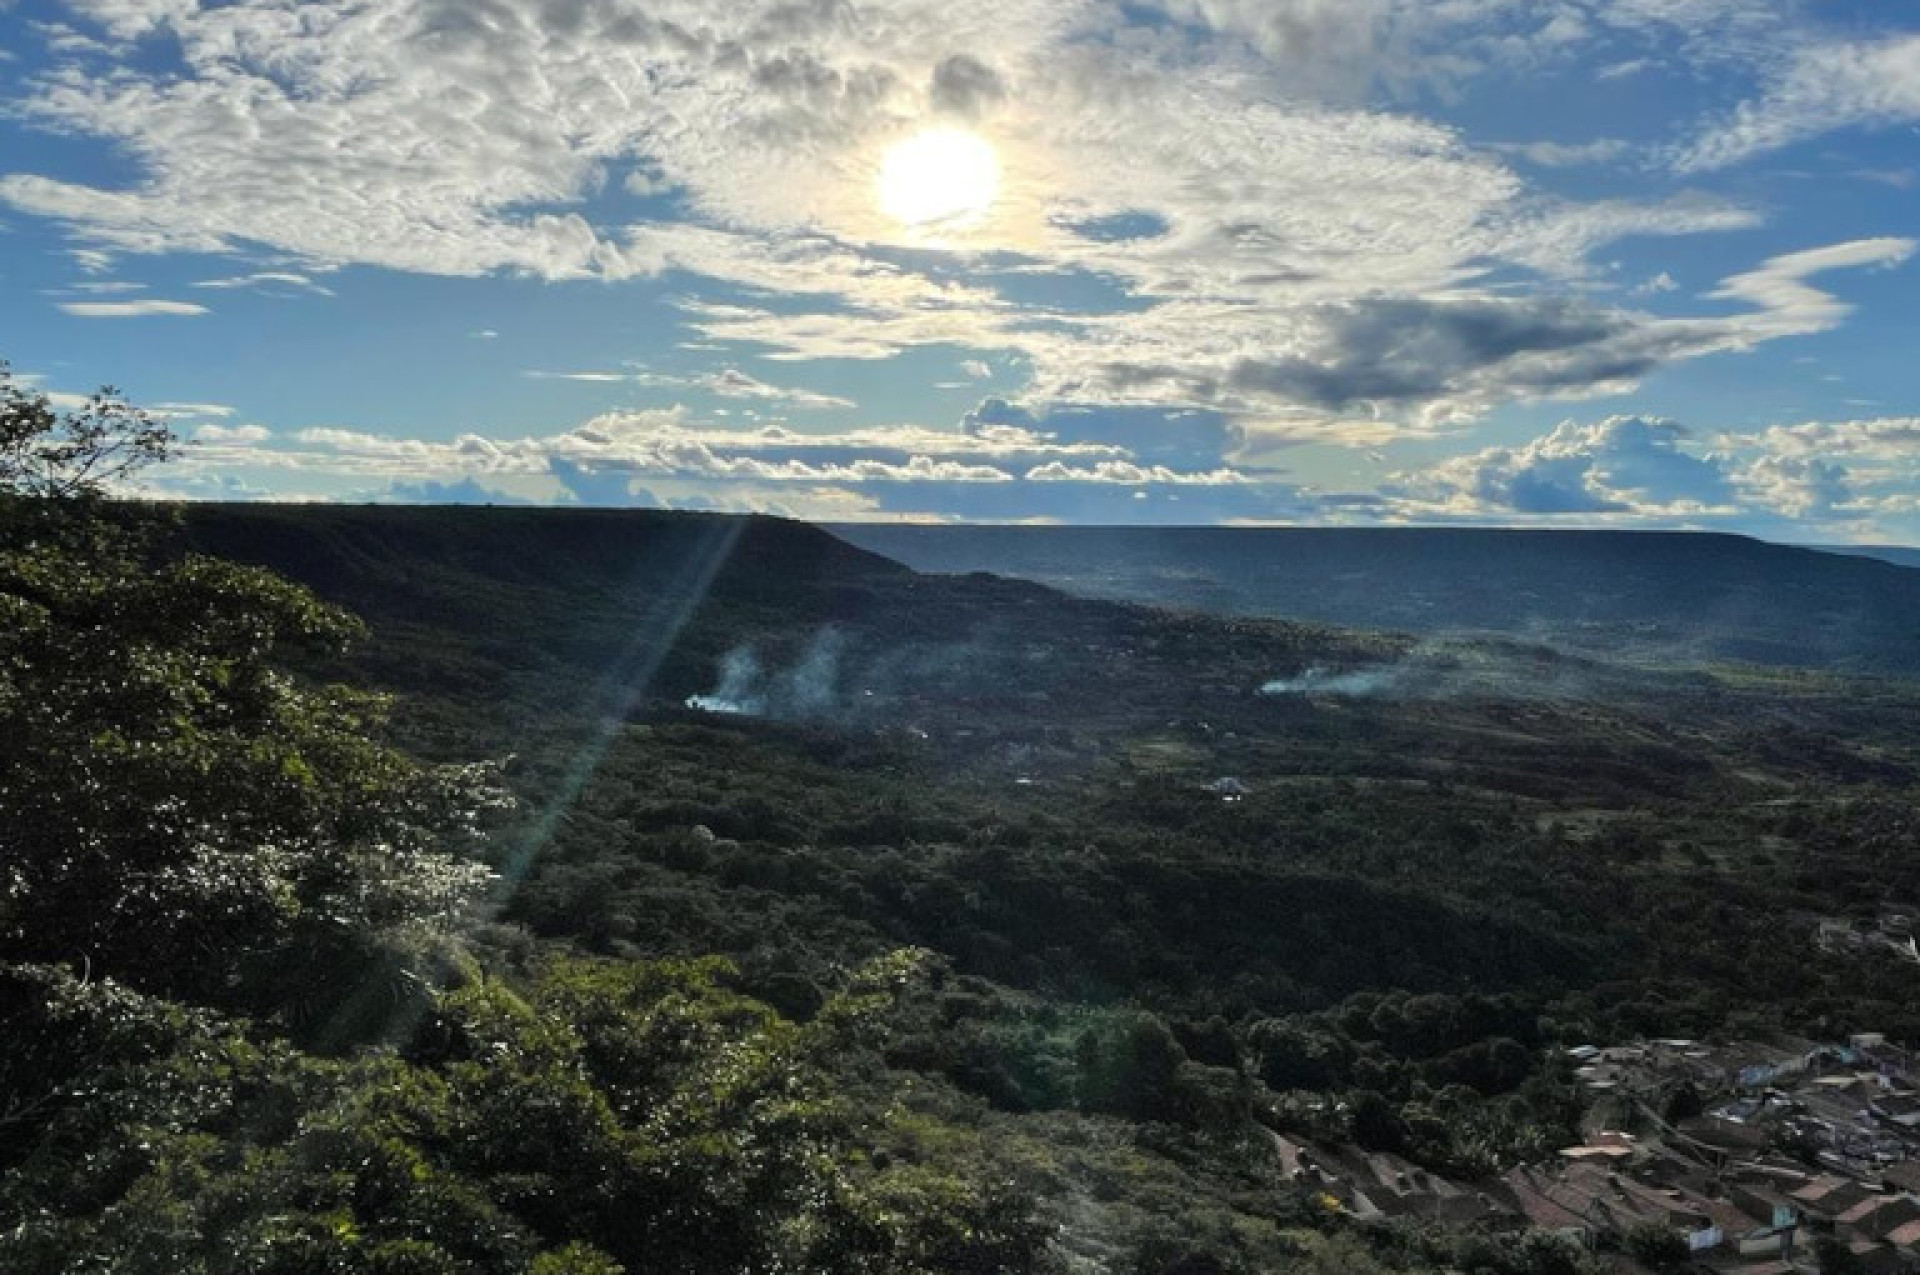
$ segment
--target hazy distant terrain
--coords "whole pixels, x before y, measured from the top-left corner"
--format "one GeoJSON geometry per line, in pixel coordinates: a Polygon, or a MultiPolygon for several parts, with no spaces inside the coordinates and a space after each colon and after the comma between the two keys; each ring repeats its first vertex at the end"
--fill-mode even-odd
{"type": "Polygon", "coordinates": [[[1812,545],[1808,547],[1835,554],[1872,558],[1905,567],[1920,568],[1920,548],[1878,545],[1812,545]]]}
{"type": "Polygon", "coordinates": [[[1698,663],[1725,660],[1832,670],[1910,673],[1920,670],[1920,571],[1867,557],[1780,546],[1742,537],[1696,533],[1458,529],[1280,529],[849,525],[832,528],[850,541],[921,570],[946,573],[993,572],[1034,580],[1084,595],[1418,633],[1485,632],[1515,635],[1588,650],[1698,663]]]}

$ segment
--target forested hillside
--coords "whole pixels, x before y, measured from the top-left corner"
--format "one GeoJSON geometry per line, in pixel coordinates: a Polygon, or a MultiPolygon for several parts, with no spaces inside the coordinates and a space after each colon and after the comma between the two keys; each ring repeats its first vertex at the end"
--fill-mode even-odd
{"type": "MultiPolygon", "coordinates": [[[[1219,1138],[1263,1123],[1392,1147],[1467,1177],[1574,1139],[1581,1102],[1551,1058],[1559,1045],[1640,1033],[1915,1031],[1910,966],[1819,956],[1811,917],[1869,917],[1919,895],[1909,805],[1920,754],[1913,686],[1728,665],[1661,671],[1489,639],[1441,641],[1077,601],[1015,580],[918,577],[792,524],[633,514],[224,508],[189,511],[189,535],[301,570],[247,527],[256,518],[309,545],[361,543],[314,580],[376,623],[359,671],[402,692],[402,723],[435,750],[478,722],[516,751],[511,780],[540,816],[502,833],[493,854],[514,885],[490,941],[552,943],[625,959],[726,952],[750,992],[805,1020],[848,966],[909,944],[937,954],[942,986],[884,1051],[891,1067],[934,1078],[989,1128],[1052,1140],[1059,1117],[1146,1123],[1181,1180],[1076,1224],[1060,1198],[1090,1184],[1048,1177],[1037,1189],[1069,1252],[1096,1251],[1112,1227],[1146,1237],[1160,1200],[1214,1198],[1219,1138]],[[422,620],[419,598],[485,598],[500,624],[422,620]],[[756,606],[766,576],[787,588],[780,607],[756,606]],[[483,670],[464,687],[434,680],[448,666],[483,670]]],[[[1216,1237],[1191,1243],[1258,1263],[1259,1244],[1216,1237]]]]}

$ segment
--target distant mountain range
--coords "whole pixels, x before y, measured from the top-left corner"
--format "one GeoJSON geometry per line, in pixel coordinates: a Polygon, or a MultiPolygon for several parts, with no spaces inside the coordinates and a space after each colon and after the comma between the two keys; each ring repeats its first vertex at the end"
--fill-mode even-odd
{"type": "Polygon", "coordinates": [[[1810,545],[1806,547],[1830,553],[1871,558],[1906,567],[1920,568],[1920,548],[1873,545],[1810,545]]]}
{"type": "Polygon", "coordinates": [[[376,637],[359,662],[386,683],[512,687],[540,698],[577,685],[579,668],[608,669],[631,657],[655,695],[682,696],[700,688],[740,635],[842,626],[898,642],[944,642],[989,622],[1009,633],[1044,630],[1067,641],[1134,629],[1136,620],[1045,594],[1030,581],[1090,598],[1410,633],[1513,636],[1584,653],[1692,664],[1739,662],[1865,673],[1920,675],[1920,570],[1868,557],[1711,534],[1440,529],[1184,529],[842,525],[824,529],[776,519],[646,511],[198,505],[186,510],[186,536],[203,549],[279,569],[368,617],[376,637]]]}
{"type": "Polygon", "coordinates": [[[1914,674],[1920,667],[1920,552],[1894,549],[1815,550],[1722,534],[1426,528],[1354,529],[1129,528],[846,524],[830,527],[838,536],[923,572],[992,572],[1033,580],[1087,596],[1420,633],[1496,633],[1549,641],[1582,650],[1701,663],[1732,661],[1856,672],[1914,674]]]}

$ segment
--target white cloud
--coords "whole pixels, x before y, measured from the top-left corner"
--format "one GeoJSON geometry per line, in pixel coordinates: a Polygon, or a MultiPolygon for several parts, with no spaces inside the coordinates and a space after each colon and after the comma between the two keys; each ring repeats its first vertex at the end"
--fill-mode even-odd
{"type": "Polygon", "coordinates": [[[1741,326],[1750,341],[1810,334],[1831,329],[1852,312],[1852,307],[1807,282],[1814,275],[1840,269],[1875,267],[1890,268],[1905,263],[1919,246],[1914,239],[1890,237],[1852,241],[1775,257],[1756,270],[1729,278],[1711,296],[1719,299],[1738,300],[1759,308],[1742,319],[1741,326]]]}
{"type": "MultiPolygon", "coordinates": [[[[797,409],[815,411],[853,408],[858,406],[849,399],[799,388],[771,385],[733,368],[688,378],[680,383],[720,397],[763,401],[797,409]]],[[[661,383],[676,384],[671,377],[661,383]]]]}
{"type": "Polygon", "coordinates": [[[261,443],[272,437],[272,432],[264,426],[249,424],[234,426],[225,426],[217,424],[207,424],[196,428],[193,438],[195,442],[201,444],[228,444],[247,445],[261,443]]]}
{"type": "Polygon", "coordinates": [[[535,370],[524,373],[530,378],[596,384],[632,383],[639,386],[695,390],[721,398],[764,402],[798,410],[817,411],[852,409],[858,406],[851,400],[802,388],[772,385],[735,368],[725,368],[716,371],[689,375],[676,375],[636,370],[623,372],[595,371],[560,372],[535,370]]]}
{"type": "MultiPolygon", "coordinates": [[[[194,252],[265,256],[206,286],[307,286],[327,268],[351,263],[448,276],[509,272],[556,280],[685,273],[684,327],[729,358],[880,360],[936,345],[974,377],[994,367],[1032,369],[1026,399],[1224,411],[1268,437],[1381,439],[1468,421],[1499,403],[1616,393],[1670,362],[1833,326],[1848,307],[1805,284],[1812,272],[1859,259],[1784,260],[1727,282],[1718,296],[1751,312],[1667,319],[1591,301],[1596,250],[1628,236],[1704,234],[1757,224],[1753,209],[1691,193],[1644,201],[1555,199],[1456,130],[1381,103],[1409,103],[1479,75],[1540,67],[1594,46],[1709,60],[1781,47],[1783,5],[1740,0],[1160,0],[1167,20],[1120,27],[1111,0],[899,0],[865,6],[660,0],[641,9],[608,0],[364,0],[351,6],[87,0],[86,13],[115,40],[166,30],[179,45],[179,71],[69,62],[43,75],[14,107],[37,125],[114,144],[135,172],[126,184],[99,187],[28,172],[0,174],[0,202],[65,223],[88,254],[194,252]],[[886,145],[931,121],[963,117],[999,148],[1004,194],[981,226],[932,242],[879,216],[875,168],[886,145]],[[1092,303],[1018,301],[1055,285],[1092,303]],[[678,220],[651,222],[668,187],[678,220]]],[[[847,410],[848,400],[728,371],[651,383],[808,411],[847,410]]],[[[1535,165],[1619,160],[1625,142],[1521,146],[1535,165]]],[[[646,373],[555,373],[609,384],[646,373]]]]}
{"type": "Polygon", "coordinates": [[[1516,155],[1535,165],[1552,168],[1579,167],[1612,163],[1632,155],[1636,149],[1633,144],[1619,139],[1599,139],[1582,143],[1567,143],[1548,141],[1500,144],[1493,149],[1503,153],[1516,155]]]}
{"type": "Polygon", "coordinates": [[[1735,489],[1719,460],[1687,451],[1688,430],[1672,421],[1623,415],[1586,425],[1568,421],[1548,434],[1517,447],[1499,447],[1447,460],[1425,472],[1400,476],[1401,492],[1411,507],[1457,514],[1503,514],[1533,516],[1653,515],[1671,517],[1734,512],[1735,489]]]}
{"type": "Polygon", "coordinates": [[[199,0],[68,0],[68,7],[87,19],[105,28],[112,37],[119,40],[135,39],[149,34],[157,27],[191,18],[200,7],[199,0]]]}
{"type": "MultiPolygon", "coordinates": [[[[1887,463],[1920,465],[1920,416],[1839,422],[1812,422],[1772,427],[1751,440],[1751,444],[1776,454],[1798,457],[1843,455],[1887,463]]],[[[1732,435],[1727,441],[1731,446],[1746,441],[1732,435]]]]}
{"type": "Polygon", "coordinates": [[[60,288],[46,290],[46,295],[53,296],[79,295],[84,296],[103,296],[122,295],[146,291],[146,285],[129,281],[85,281],[66,285],[60,288]]]}
{"type": "Polygon", "coordinates": [[[1203,472],[1182,472],[1163,466],[1143,466],[1127,461],[1105,461],[1092,465],[1075,466],[1056,461],[1029,470],[1024,477],[1031,482],[1071,482],[1134,486],[1164,485],[1213,487],[1247,485],[1251,480],[1245,475],[1225,468],[1203,472]]]}
{"type": "Polygon", "coordinates": [[[102,250],[87,248],[76,248],[69,251],[69,256],[82,271],[89,274],[97,274],[104,273],[112,268],[116,261],[112,254],[102,250]]]}
{"type": "Polygon", "coordinates": [[[1760,97],[1743,104],[1728,118],[1714,122],[1675,156],[1675,165],[1684,171],[1714,170],[1838,129],[1862,126],[1881,126],[1920,120],[1920,34],[1903,34],[1870,41],[1822,44],[1796,51],[1774,83],[1760,97]]]}
{"type": "Polygon", "coordinates": [[[58,308],[68,315],[85,318],[130,318],[160,316],[197,316],[209,313],[206,307],[191,303],[154,299],[111,302],[88,302],[70,301],[58,303],[58,308]]]}
{"type": "Polygon", "coordinates": [[[163,418],[228,418],[237,414],[236,409],[223,404],[190,402],[159,402],[147,405],[146,410],[151,415],[163,418]]]}
{"type": "Polygon", "coordinates": [[[240,275],[198,281],[191,286],[203,289],[226,290],[246,289],[272,292],[278,289],[291,289],[329,297],[336,295],[329,289],[303,274],[285,271],[262,271],[240,275]]]}

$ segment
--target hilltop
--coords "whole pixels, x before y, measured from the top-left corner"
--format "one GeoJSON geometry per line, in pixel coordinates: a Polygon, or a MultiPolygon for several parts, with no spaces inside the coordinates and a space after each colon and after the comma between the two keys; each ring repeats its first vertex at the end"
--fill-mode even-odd
{"type": "Polygon", "coordinates": [[[1920,671],[1920,570],[1870,558],[1777,545],[1739,536],[1703,533],[1414,528],[1136,528],[835,525],[836,535],[926,572],[996,571],[1091,596],[1421,633],[1502,633],[1598,653],[1697,663],[1727,661],[1844,671],[1910,674],[1920,671]]]}

